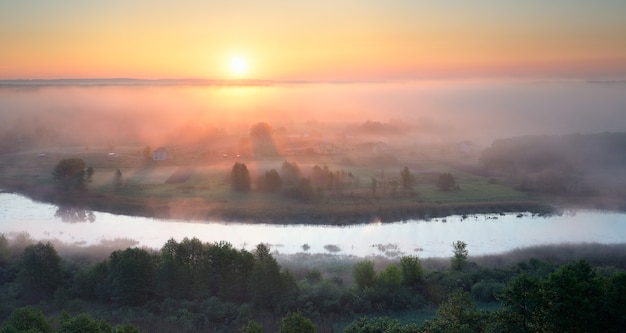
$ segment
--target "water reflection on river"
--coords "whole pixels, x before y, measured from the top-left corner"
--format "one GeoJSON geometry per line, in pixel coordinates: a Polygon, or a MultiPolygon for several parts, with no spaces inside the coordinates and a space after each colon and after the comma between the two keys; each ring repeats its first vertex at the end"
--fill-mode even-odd
{"type": "Polygon", "coordinates": [[[406,254],[415,254],[421,257],[450,256],[452,242],[458,240],[467,242],[469,251],[472,255],[502,252],[521,247],[543,244],[593,242],[608,244],[626,242],[626,214],[592,211],[569,212],[559,216],[539,217],[528,214],[482,215],[466,217],[456,216],[429,221],[408,221],[385,224],[376,223],[344,227],[329,226],[246,224],[231,223],[167,221],[148,218],[123,216],[38,203],[16,194],[0,193],[0,233],[9,234],[26,231],[34,240],[57,239],[66,243],[89,245],[118,238],[129,238],[137,241],[139,246],[159,248],[170,238],[180,240],[185,237],[196,237],[205,242],[228,241],[236,247],[250,249],[260,242],[271,244],[273,250],[287,254],[303,252],[303,245],[308,244],[308,253],[331,253],[361,256],[378,255],[396,256],[406,254]]]}

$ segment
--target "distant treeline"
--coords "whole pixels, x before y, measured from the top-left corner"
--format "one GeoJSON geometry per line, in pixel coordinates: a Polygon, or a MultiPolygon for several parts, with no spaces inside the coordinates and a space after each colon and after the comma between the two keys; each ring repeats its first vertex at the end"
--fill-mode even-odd
{"type": "Polygon", "coordinates": [[[560,195],[579,196],[619,196],[626,199],[626,179],[622,176],[626,170],[626,133],[603,133],[599,134],[576,134],[557,136],[528,136],[495,141],[490,148],[485,149],[480,158],[485,168],[504,181],[515,184],[519,189],[560,195]]]}

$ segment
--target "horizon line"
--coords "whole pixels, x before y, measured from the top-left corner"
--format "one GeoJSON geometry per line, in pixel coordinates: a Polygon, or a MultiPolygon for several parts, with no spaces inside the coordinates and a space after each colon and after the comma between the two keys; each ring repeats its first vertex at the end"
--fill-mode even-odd
{"type": "Polygon", "coordinates": [[[0,79],[0,87],[25,86],[122,86],[173,86],[177,85],[200,86],[222,86],[226,87],[245,86],[252,87],[290,85],[323,84],[380,84],[434,81],[461,81],[478,79],[485,80],[519,80],[532,82],[571,81],[578,81],[593,84],[626,84],[626,79],[609,79],[569,78],[556,77],[550,78],[513,77],[495,78],[491,77],[485,78],[476,77],[456,78],[434,78],[390,79],[348,80],[313,80],[291,79],[213,79],[191,78],[173,78],[151,79],[116,77],[109,78],[67,78],[45,79],[0,79]]]}

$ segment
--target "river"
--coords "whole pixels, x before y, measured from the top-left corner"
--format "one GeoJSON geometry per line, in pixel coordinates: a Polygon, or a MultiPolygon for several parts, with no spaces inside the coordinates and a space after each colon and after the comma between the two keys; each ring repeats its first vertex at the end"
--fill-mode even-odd
{"type": "Polygon", "coordinates": [[[583,210],[577,211],[570,210],[560,215],[543,217],[524,214],[453,216],[425,221],[411,220],[392,223],[372,223],[343,227],[320,225],[282,225],[225,223],[217,221],[201,221],[193,222],[136,217],[62,208],[51,204],[36,202],[18,194],[0,193],[0,232],[11,237],[20,232],[27,232],[34,240],[49,240],[56,239],[64,243],[80,246],[94,245],[119,238],[132,239],[140,246],[158,249],[171,237],[179,241],[186,237],[195,237],[205,242],[227,241],[235,247],[251,250],[259,243],[270,244],[272,250],[284,254],[303,252],[314,253],[330,253],[363,257],[378,255],[393,257],[401,255],[417,255],[423,258],[449,256],[452,242],[459,240],[467,242],[470,255],[498,253],[529,246],[564,243],[597,243],[610,244],[626,242],[626,213],[583,210]]]}

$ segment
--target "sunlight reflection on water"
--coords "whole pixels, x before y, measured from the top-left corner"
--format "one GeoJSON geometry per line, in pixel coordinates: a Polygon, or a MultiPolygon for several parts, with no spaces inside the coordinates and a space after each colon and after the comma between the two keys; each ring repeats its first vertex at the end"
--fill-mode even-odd
{"type": "Polygon", "coordinates": [[[81,245],[91,245],[118,238],[129,238],[137,241],[138,245],[159,249],[170,237],[180,241],[185,237],[195,237],[206,242],[228,241],[235,247],[251,250],[259,243],[269,243],[273,250],[285,254],[303,252],[302,245],[309,244],[308,253],[329,253],[361,256],[380,255],[392,257],[411,254],[426,257],[449,256],[452,242],[459,240],[466,242],[470,253],[476,255],[502,252],[521,247],[546,244],[594,242],[608,244],[626,242],[626,214],[585,210],[568,212],[560,216],[539,217],[528,214],[518,218],[516,214],[494,215],[476,215],[466,218],[455,216],[427,221],[412,220],[385,224],[374,223],[343,227],[311,225],[281,225],[175,221],[117,215],[93,211],[95,218],[94,222],[64,223],[57,213],[58,207],[50,204],[38,203],[19,195],[0,192],[0,232],[9,235],[26,231],[34,240],[57,239],[65,243],[81,245]]]}

